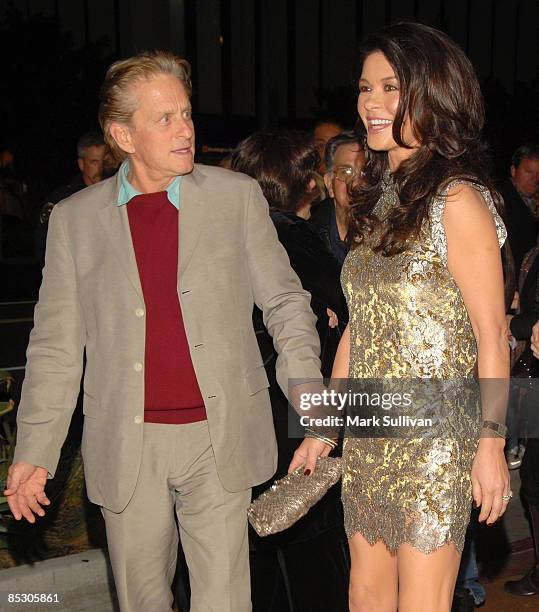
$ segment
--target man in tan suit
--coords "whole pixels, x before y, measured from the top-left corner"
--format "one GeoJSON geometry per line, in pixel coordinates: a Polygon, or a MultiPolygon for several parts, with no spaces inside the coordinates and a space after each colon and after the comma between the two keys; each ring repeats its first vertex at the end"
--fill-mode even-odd
{"type": "MultiPolygon", "coordinates": [[[[285,391],[290,378],[319,378],[318,340],[308,299],[278,241],[258,184],[246,176],[215,168],[194,165],[194,130],[191,116],[189,64],[169,53],[153,52],[115,63],[108,71],[101,93],[100,120],[107,141],[125,160],[116,176],[83,190],[57,205],[51,216],[43,281],[28,351],[26,375],[18,415],[18,441],[5,492],[15,518],[33,522],[49,502],[43,489],[47,478],[53,477],[79,390],[84,350],[87,358],[84,380],[84,428],[82,448],[89,499],[102,507],[116,587],[122,611],[170,611],[178,538],[176,519],[190,571],[193,612],[248,612],[250,605],[246,511],[252,486],[271,477],[276,467],[276,449],[265,373],[251,321],[253,303],[260,307],[279,354],[276,376],[285,391]]],[[[312,470],[316,456],[327,454],[330,446],[310,438],[296,452],[295,462],[312,470]]]]}

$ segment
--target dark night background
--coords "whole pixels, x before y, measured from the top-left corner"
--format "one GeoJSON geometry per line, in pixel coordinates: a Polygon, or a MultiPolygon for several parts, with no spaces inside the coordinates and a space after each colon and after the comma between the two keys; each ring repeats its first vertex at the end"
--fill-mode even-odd
{"type": "Polygon", "coordinates": [[[29,212],[36,216],[45,193],[76,172],[75,142],[81,133],[96,126],[97,93],[106,68],[112,61],[144,49],[167,48],[187,57],[193,65],[195,119],[200,160],[209,146],[231,146],[257,128],[278,125],[309,127],[317,116],[335,116],[351,126],[355,120],[355,60],[357,43],[368,31],[400,18],[411,17],[447,31],[466,51],[477,69],[487,102],[488,118],[485,134],[491,147],[499,176],[507,172],[511,151],[524,141],[537,141],[539,97],[536,64],[538,49],[536,0],[157,0],[0,0],[0,52],[3,59],[3,92],[0,98],[0,146],[14,150],[17,170],[29,187],[29,212]]]}

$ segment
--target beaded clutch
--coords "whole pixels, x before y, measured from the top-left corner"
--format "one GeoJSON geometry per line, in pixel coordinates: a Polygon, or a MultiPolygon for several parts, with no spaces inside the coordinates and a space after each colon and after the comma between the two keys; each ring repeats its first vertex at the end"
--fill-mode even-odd
{"type": "Polygon", "coordinates": [[[283,531],[291,526],[306,514],[327,492],[342,477],[342,458],[327,457],[318,459],[315,471],[309,477],[303,474],[304,468],[302,467],[278,480],[266,491],[252,502],[248,510],[248,519],[258,535],[263,537],[283,531]]]}

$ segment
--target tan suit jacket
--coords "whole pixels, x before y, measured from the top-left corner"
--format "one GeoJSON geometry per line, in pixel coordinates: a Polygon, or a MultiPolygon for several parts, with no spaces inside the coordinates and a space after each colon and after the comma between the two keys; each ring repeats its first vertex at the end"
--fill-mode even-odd
{"type": "MultiPolygon", "coordinates": [[[[84,380],[84,429],[82,447],[89,499],[117,513],[124,509],[134,491],[141,460],[144,407],[145,308],[125,206],[117,207],[118,179],[114,177],[79,192],[56,206],[51,216],[43,281],[27,354],[26,374],[18,414],[18,439],[14,459],[45,467],[53,476],[79,391],[84,349],[87,359],[84,380]]],[[[183,177],[180,194],[178,292],[193,364],[206,406],[211,438],[221,483],[231,492],[246,489],[271,477],[276,468],[276,447],[265,372],[251,322],[253,303],[260,307],[278,353],[277,376],[284,391],[290,378],[320,377],[319,342],[309,301],[278,240],[258,183],[246,176],[221,169],[196,165],[192,173],[183,177]]]]}

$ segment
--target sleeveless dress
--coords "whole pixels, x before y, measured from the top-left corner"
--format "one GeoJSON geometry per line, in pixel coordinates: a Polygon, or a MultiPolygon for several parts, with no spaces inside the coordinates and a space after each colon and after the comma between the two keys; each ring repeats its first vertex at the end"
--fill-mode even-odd
{"type": "MultiPolygon", "coordinates": [[[[477,355],[476,343],[461,294],[447,267],[446,239],[442,219],[448,191],[457,184],[464,183],[478,190],[493,215],[500,247],[506,238],[506,232],[488,190],[471,182],[455,180],[432,200],[418,238],[404,252],[388,258],[371,250],[379,237],[376,231],[348,254],[341,276],[350,314],[350,362],[349,377],[355,379],[466,379],[472,377],[477,355]]],[[[444,436],[429,438],[345,438],[343,450],[344,469],[342,495],[347,537],[359,532],[371,545],[382,539],[390,551],[395,551],[403,543],[410,544],[422,552],[429,553],[451,541],[461,553],[471,510],[471,468],[479,437],[480,414],[478,405],[472,436],[444,436]]],[[[386,175],[382,185],[382,194],[374,209],[376,216],[382,220],[398,201],[392,180],[386,175]]]]}

